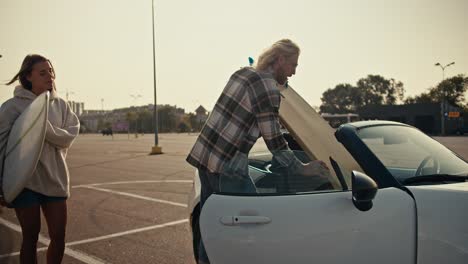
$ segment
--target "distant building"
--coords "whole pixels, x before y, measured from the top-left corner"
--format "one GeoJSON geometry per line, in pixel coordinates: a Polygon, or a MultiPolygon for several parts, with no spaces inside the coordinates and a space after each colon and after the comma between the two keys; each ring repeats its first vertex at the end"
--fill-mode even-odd
{"type": "Polygon", "coordinates": [[[98,110],[84,110],[82,114],[79,117],[81,124],[81,125],[84,129],[85,132],[97,132],[99,128],[99,124],[106,120],[106,116],[109,115],[110,111],[98,110]]]}
{"type": "Polygon", "coordinates": [[[99,119],[81,119],[80,122],[81,122],[80,127],[81,125],[81,129],[84,129],[84,131],[89,133],[90,132],[97,132],[98,128],[99,119]]]}
{"type": "Polygon", "coordinates": [[[195,111],[196,114],[196,118],[199,123],[205,123],[208,117],[207,111],[201,104],[195,111]]]}
{"type": "Polygon", "coordinates": [[[128,132],[129,130],[129,122],[127,121],[117,121],[112,124],[112,128],[113,132],[128,132]]]}
{"type": "Polygon", "coordinates": [[[178,123],[183,121],[185,114],[185,109],[181,108],[177,108],[176,104],[174,107],[174,115],[176,118],[176,120],[178,123]]]}
{"type": "MultiPolygon", "coordinates": [[[[85,110],[80,117],[80,119],[86,128],[86,132],[97,132],[102,129],[107,128],[112,128],[113,132],[119,133],[138,130],[146,133],[153,131],[153,118],[152,114],[154,109],[154,104],[149,104],[142,106],[135,106],[116,109],[108,111],[100,110],[85,110]],[[145,117],[137,120],[129,121],[128,113],[146,113],[145,117]],[[148,118],[148,112],[150,112],[150,118],[148,118]]],[[[166,115],[160,113],[158,120],[160,131],[165,131],[170,132],[174,131],[178,123],[182,121],[185,115],[185,110],[176,106],[166,105],[158,105],[158,112],[163,109],[169,109],[169,112],[165,111],[166,115]],[[167,120],[169,116],[171,120],[167,120]]]]}
{"type": "Polygon", "coordinates": [[[81,116],[84,110],[84,103],[82,102],[78,102],[70,101],[68,102],[69,104],[71,109],[77,116],[81,116]]]}

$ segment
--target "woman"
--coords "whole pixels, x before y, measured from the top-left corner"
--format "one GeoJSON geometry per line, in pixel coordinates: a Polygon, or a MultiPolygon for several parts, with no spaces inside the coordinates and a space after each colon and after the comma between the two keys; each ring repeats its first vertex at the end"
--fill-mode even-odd
{"type": "Polygon", "coordinates": [[[67,102],[57,96],[55,89],[55,72],[50,61],[41,55],[27,55],[24,60],[20,70],[7,85],[19,80],[20,84],[14,89],[14,97],[5,102],[0,109],[0,161],[4,158],[9,132],[15,120],[30,103],[39,95],[46,91],[50,91],[49,111],[44,146],[38,163],[31,179],[26,185],[24,189],[8,206],[3,198],[3,191],[1,187],[3,167],[0,162],[0,204],[14,209],[22,230],[22,243],[20,255],[20,263],[37,263],[37,242],[41,224],[40,211],[41,208],[47,223],[50,241],[47,253],[47,263],[61,263],[65,247],[65,234],[67,219],[67,206],[66,201],[69,196],[69,175],[67,165],[65,160],[68,149],[78,134],[79,130],[79,121],[77,117],[71,110],[67,102]]]}

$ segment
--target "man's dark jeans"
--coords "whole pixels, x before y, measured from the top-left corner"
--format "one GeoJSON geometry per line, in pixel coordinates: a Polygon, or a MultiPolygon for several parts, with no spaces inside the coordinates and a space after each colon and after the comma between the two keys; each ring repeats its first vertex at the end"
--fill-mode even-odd
{"type": "MultiPolygon", "coordinates": [[[[200,213],[209,196],[215,192],[219,192],[219,174],[209,172],[209,171],[201,169],[198,171],[201,184],[200,208],[200,213]]],[[[199,247],[199,253],[198,264],[210,264],[201,236],[200,238],[199,247]]]]}

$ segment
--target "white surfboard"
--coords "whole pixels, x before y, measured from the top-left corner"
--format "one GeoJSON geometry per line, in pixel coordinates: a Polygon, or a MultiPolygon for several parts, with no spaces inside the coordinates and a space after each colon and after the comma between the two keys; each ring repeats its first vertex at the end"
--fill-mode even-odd
{"type": "Polygon", "coordinates": [[[22,113],[15,121],[10,132],[5,153],[3,177],[3,184],[4,198],[6,202],[11,203],[23,189],[33,174],[40,157],[45,138],[46,128],[46,123],[48,118],[49,98],[49,92],[45,92],[38,96],[22,113]]]}
{"type": "MultiPolygon", "coordinates": [[[[336,189],[341,186],[331,163],[329,153],[334,153],[333,159],[342,167],[345,168],[350,172],[352,170],[363,171],[359,165],[344,147],[341,143],[338,142],[334,135],[335,130],[290,86],[286,87],[278,85],[282,96],[279,114],[281,122],[297,141],[297,142],[308,155],[313,160],[317,159],[325,162],[332,172],[332,179],[329,180],[336,189]]],[[[351,187],[350,177],[345,177],[346,184],[351,187]]]]}

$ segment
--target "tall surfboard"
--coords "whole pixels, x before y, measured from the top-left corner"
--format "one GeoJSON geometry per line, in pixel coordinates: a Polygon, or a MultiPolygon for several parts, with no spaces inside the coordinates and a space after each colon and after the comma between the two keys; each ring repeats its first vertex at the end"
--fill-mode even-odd
{"type": "MultiPolygon", "coordinates": [[[[333,169],[334,167],[330,158],[337,162],[341,168],[345,168],[349,173],[353,170],[364,171],[344,147],[341,143],[338,142],[334,135],[334,129],[289,85],[287,87],[279,85],[278,86],[282,96],[279,114],[281,122],[296,140],[297,142],[312,160],[318,159],[324,161],[330,169],[332,174],[331,184],[338,189],[341,185],[333,169]],[[333,153],[333,157],[328,156],[333,153]]],[[[345,179],[348,186],[351,186],[349,174],[345,179]]]]}
{"type": "Polygon", "coordinates": [[[40,157],[45,139],[46,130],[46,126],[48,118],[49,100],[50,95],[48,91],[38,96],[21,114],[14,123],[10,132],[5,153],[3,177],[3,186],[4,198],[6,202],[11,203],[23,189],[32,176],[40,157]]]}

